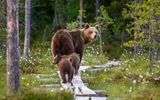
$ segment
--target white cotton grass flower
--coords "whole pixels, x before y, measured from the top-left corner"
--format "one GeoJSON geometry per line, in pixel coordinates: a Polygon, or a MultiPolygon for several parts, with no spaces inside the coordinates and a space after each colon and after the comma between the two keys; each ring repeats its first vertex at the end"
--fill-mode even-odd
{"type": "Polygon", "coordinates": [[[31,82],[34,84],[35,84],[35,81],[31,82]]]}
{"type": "Polygon", "coordinates": [[[135,80],[133,80],[133,83],[136,84],[138,82],[135,80]]]}
{"type": "Polygon", "coordinates": [[[143,79],[143,75],[140,74],[139,76],[142,80],[143,79]]]}
{"type": "Polygon", "coordinates": [[[29,83],[27,83],[27,86],[29,86],[29,83]]]}
{"type": "Polygon", "coordinates": [[[129,92],[132,92],[132,87],[130,87],[129,90],[129,92]]]}
{"type": "Polygon", "coordinates": [[[20,78],[23,80],[26,78],[22,77],[20,78]]]}

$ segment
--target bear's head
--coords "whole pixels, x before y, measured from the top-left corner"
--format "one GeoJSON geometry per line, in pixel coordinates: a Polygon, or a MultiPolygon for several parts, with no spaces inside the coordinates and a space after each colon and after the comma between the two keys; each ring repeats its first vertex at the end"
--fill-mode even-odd
{"type": "Polygon", "coordinates": [[[93,27],[92,27],[87,24],[82,30],[84,34],[85,41],[90,42],[94,41],[99,34],[98,25],[97,25],[93,27]]]}

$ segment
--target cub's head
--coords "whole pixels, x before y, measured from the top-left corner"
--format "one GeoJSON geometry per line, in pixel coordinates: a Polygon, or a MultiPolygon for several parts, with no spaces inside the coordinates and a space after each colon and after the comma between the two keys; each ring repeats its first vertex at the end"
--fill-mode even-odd
{"type": "Polygon", "coordinates": [[[54,64],[57,64],[61,61],[68,61],[72,63],[72,57],[71,57],[68,55],[63,55],[63,56],[59,54],[57,54],[54,58],[54,64]]]}
{"type": "Polygon", "coordinates": [[[82,30],[84,34],[85,40],[85,41],[90,42],[94,41],[99,34],[99,29],[98,25],[97,25],[93,27],[92,27],[88,25],[86,25],[82,30]]]}

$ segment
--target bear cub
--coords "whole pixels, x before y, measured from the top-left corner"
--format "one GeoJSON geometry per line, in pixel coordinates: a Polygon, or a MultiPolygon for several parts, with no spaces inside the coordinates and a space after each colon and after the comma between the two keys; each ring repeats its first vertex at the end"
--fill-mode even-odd
{"type": "Polygon", "coordinates": [[[65,57],[58,55],[57,55],[55,59],[55,60],[59,60],[58,61],[57,65],[60,72],[61,77],[62,79],[62,83],[67,83],[68,81],[70,84],[73,78],[73,75],[75,71],[73,67],[72,66],[72,61],[71,57],[65,57]],[[67,75],[67,79],[66,77],[67,75]]]}
{"type": "Polygon", "coordinates": [[[79,54],[75,53],[72,53],[68,56],[72,58],[72,66],[74,67],[75,71],[75,73],[73,74],[77,75],[78,73],[80,63],[80,59],[79,54]]]}
{"type": "Polygon", "coordinates": [[[70,55],[66,55],[60,56],[60,54],[57,54],[59,55],[54,58],[54,63],[57,64],[58,64],[58,63],[62,58],[65,59],[63,58],[67,59],[71,59],[72,61],[71,60],[72,66],[73,68],[74,66],[75,73],[73,74],[77,75],[78,73],[80,63],[80,59],[79,54],[75,53],[71,53],[70,55]]]}

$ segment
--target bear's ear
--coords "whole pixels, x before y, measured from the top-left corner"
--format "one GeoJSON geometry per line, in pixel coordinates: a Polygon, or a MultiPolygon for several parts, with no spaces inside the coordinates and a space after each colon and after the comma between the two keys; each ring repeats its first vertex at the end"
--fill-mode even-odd
{"type": "Polygon", "coordinates": [[[61,59],[61,55],[59,54],[57,54],[54,58],[53,64],[57,64],[60,60],[61,59]]]}
{"type": "Polygon", "coordinates": [[[101,28],[99,27],[101,26],[97,25],[94,27],[98,30],[101,28]]]}
{"type": "Polygon", "coordinates": [[[72,64],[72,58],[70,57],[68,59],[72,64]]]}
{"type": "Polygon", "coordinates": [[[60,57],[61,59],[61,55],[58,53],[56,56],[56,57],[60,57]]]}
{"type": "Polygon", "coordinates": [[[79,55],[81,54],[77,53],[78,56],[81,56],[79,55]]]}
{"type": "Polygon", "coordinates": [[[89,24],[86,24],[84,28],[87,29],[90,27],[89,24]]]}

